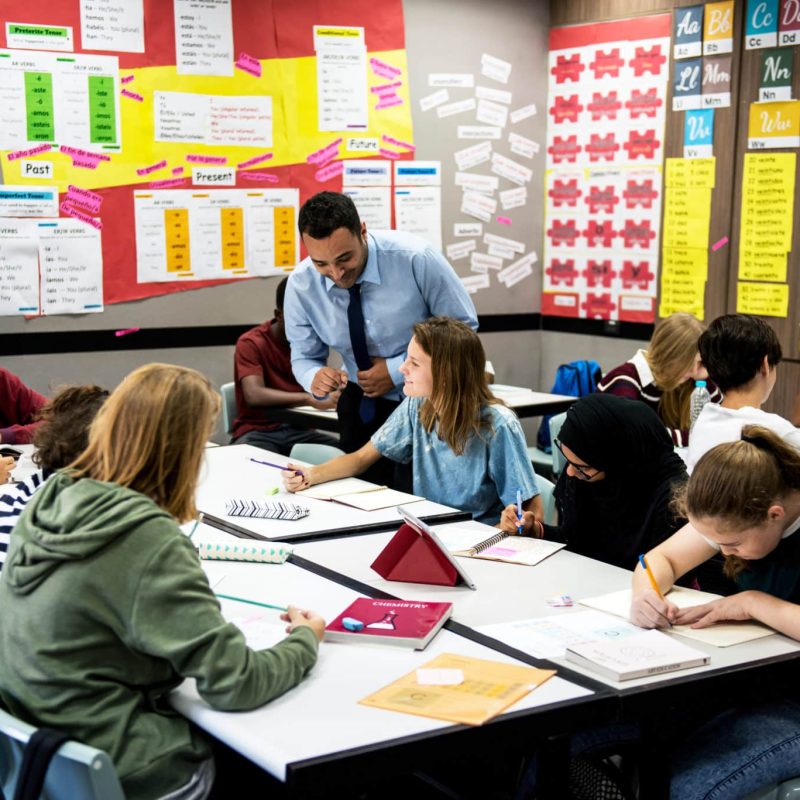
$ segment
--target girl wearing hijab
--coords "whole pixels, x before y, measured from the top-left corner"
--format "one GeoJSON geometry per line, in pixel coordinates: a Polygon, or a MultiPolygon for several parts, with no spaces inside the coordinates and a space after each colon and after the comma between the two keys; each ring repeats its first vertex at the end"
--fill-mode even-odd
{"type": "MultiPolygon", "coordinates": [[[[522,515],[523,534],[565,542],[571,551],[627,569],[634,567],[638,555],[666,539],[685,523],[670,511],[673,484],[687,480],[687,474],[682,460],[674,453],[672,441],[661,420],[647,405],[606,394],[592,394],[582,398],[570,408],[555,444],[565,457],[567,464],[554,489],[560,524],[556,526],[544,525],[527,512],[522,515]]],[[[519,524],[516,508],[512,505],[505,508],[501,522],[502,529],[513,534],[519,524]]]]}

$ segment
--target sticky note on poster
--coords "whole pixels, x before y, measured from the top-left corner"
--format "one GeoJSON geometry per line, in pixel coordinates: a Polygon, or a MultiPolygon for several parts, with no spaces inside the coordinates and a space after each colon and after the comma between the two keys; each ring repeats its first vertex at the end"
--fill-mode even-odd
{"type": "Polygon", "coordinates": [[[745,49],[749,50],[775,47],[777,43],[779,10],[779,0],[747,0],[747,4],[745,20],[745,49]]]}
{"type": "Polygon", "coordinates": [[[732,53],[733,45],[734,0],[725,0],[706,4],[704,11],[703,55],[711,55],[727,53],[732,53]]]}
{"type": "Polygon", "coordinates": [[[674,10],[674,60],[696,57],[702,55],[703,15],[704,4],[701,4],[674,10]]]}
{"type": "Polygon", "coordinates": [[[687,111],[685,115],[683,152],[684,158],[705,158],[713,156],[714,108],[687,111]]]}
{"type": "Polygon", "coordinates": [[[800,146],[800,100],[783,102],[761,103],[754,103],[750,105],[748,132],[748,149],[755,149],[796,148],[800,146]]]}
{"type": "Polygon", "coordinates": [[[785,49],[768,49],[761,54],[758,102],[788,101],[792,99],[793,51],[785,49]]]}
{"type": "Polygon", "coordinates": [[[702,85],[702,59],[697,58],[674,62],[672,111],[698,109],[702,107],[702,97],[701,93],[702,85]]]}
{"type": "Polygon", "coordinates": [[[789,290],[788,284],[743,282],[739,281],[737,285],[737,313],[744,313],[764,316],[781,317],[785,318],[788,314],[789,290]]]}
{"type": "Polygon", "coordinates": [[[739,279],[749,281],[767,281],[781,283],[785,283],[787,278],[787,254],[783,252],[755,252],[741,250],[739,261],[739,279]]]}
{"type": "Polygon", "coordinates": [[[0,217],[58,217],[58,188],[53,186],[34,187],[30,186],[0,185],[0,217]]]}

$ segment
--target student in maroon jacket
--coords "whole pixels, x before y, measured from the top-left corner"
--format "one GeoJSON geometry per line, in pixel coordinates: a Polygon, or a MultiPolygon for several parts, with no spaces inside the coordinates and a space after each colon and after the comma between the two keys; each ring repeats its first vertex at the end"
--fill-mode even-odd
{"type": "Polygon", "coordinates": [[[7,370],[0,368],[0,443],[7,444],[19,444],[30,443],[36,424],[35,419],[40,408],[47,402],[46,398],[28,387],[17,377],[7,370]]]}
{"type": "Polygon", "coordinates": [[[310,405],[323,410],[336,408],[338,393],[331,394],[325,401],[320,401],[304,391],[294,378],[291,366],[290,347],[285,334],[283,306],[287,277],[277,286],[274,318],[248,331],[238,339],[235,352],[234,377],[236,390],[237,416],[233,426],[232,438],[235,443],[247,443],[288,456],[294,443],[316,443],[336,445],[337,441],[332,437],[320,432],[274,421],[270,416],[270,407],[286,407],[310,405]]]}
{"type": "Polygon", "coordinates": [[[647,350],[639,350],[630,360],[606,373],[598,384],[596,391],[643,402],[656,412],[670,434],[674,445],[684,447],[688,446],[690,421],[690,396],[696,380],[706,380],[711,402],[719,403],[723,397],[715,384],[709,379],[698,352],[698,341],[706,326],[689,313],[674,313],[657,324],[647,350]]]}

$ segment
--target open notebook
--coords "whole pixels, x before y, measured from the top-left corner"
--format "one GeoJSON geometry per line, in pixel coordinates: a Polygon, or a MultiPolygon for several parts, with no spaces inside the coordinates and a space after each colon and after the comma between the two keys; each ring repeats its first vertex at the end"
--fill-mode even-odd
{"type": "Polygon", "coordinates": [[[372,511],[420,501],[423,497],[394,490],[384,486],[378,486],[356,478],[347,478],[314,485],[307,489],[296,492],[296,496],[336,502],[366,511],[372,511]]]}
{"type": "MultiPolygon", "coordinates": [[[[708,628],[694,629],[687,625],[677,625],[669,629],[668,632],[719,647],[725,647],[746,642],[774,634],[773,630],[756,622],[730,622],[716,624],[708,628]]],[[[603,595],[579,600],[579,604],[628,619],[632,595],[631,589],[627,589],[603,595]]],[[[720,595],[675,586],[668,593],[666,598],[680,609],[703,604],[720,598],[720,595]]]]}
{"type": "Polygon", "coordinates": [[[461,528],[450,527],[437,530],[437,535],[448,550],[454,555],[493,560],[532,566],[539,563],[565,546],[565,544],[507,534],[501,530],[487,537],[488,530],[477,530],[467,527],[461,528]]]}

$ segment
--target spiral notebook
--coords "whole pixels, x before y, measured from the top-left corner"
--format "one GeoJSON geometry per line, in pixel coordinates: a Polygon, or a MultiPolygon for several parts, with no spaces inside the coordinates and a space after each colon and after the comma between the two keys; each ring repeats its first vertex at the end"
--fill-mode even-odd
{"type": "Polygon", "coordinates": [[[228,499],[225,504],[225,513],[229,516],[236,516],[280,520],[299,520],[309,515],[309,508],[294,503],[278,501],[270,502],[248,499],[228,499]]]}
{"type": "Polygon", "coordinates": [[[500,531],[486,538],[486,530],[451,527],[438,529],[437,534],[448,550],[454,555],[513,563],[532,566],[537,564],[564,547],[565,543],[560,543],[508,534],[500,531]]]}

